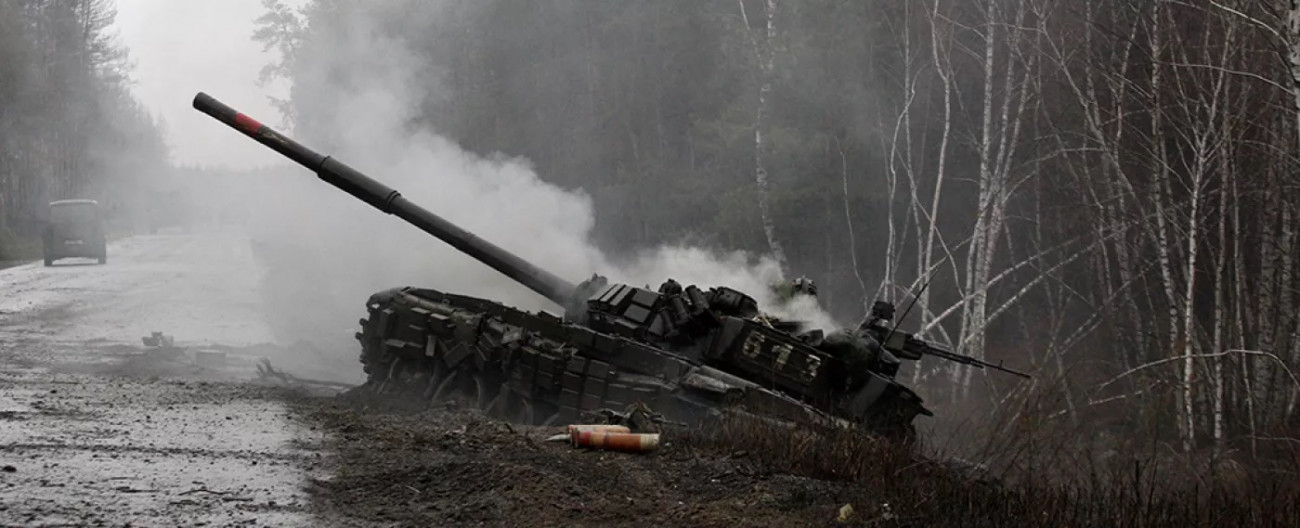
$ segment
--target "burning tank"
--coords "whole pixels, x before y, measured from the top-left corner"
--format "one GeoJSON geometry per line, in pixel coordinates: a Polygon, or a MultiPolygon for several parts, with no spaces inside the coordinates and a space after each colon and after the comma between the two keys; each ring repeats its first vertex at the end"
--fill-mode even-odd
{"type": "Polygon", "coordinates": [[[585,413],[642,407],[669,421],[688,424],[715,417],[735,416],[809,426],[855,425],[886,436],[911,438],[916,415],[933,416],[916,393],[894,379],[902,360],[917,360],[930,355],[980,367],[1000,367],[948,352],[888,325],[895,307],[878,301],[870,319],[856,328],[824,335],[821,330],[765,315],[751,295],[726,287],[683,286],[670,278],[655,290],[612,282],[597,274],[577,284],[542,269],[406,200],[400,193],[333,158],[315,152],[203,93],[197,93],[192,106],[316,173],[320,179],[386,213],[395,215],[561,306],[564,315],[519,310],[496,301],[411,286],[376,292],[368,300],[358,334],[367,390],[399,393],[433,402],[455,395],[497,416],[526,424],[572,423],[585,413]]]}

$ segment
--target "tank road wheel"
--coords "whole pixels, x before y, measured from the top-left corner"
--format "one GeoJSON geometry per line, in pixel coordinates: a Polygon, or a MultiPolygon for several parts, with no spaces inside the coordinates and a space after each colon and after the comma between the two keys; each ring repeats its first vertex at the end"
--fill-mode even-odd
{"type": "Polygon", "coordinates": [[[375,391],[378,394],[386,394],[390,385],[395,382],[398,369],[401,359],[394,359],[390,364],[385,377],[378,386],[375,391]]]}
{"type": "Polygon", "coordinates": [[[491,417],[505,419],[507,415],[506,412],[511,400],[510,396],[512,392],[507,386],[498,391],[496,395],[483,409],[486,414],[491,417]]]}
{"type": "Polygon", "coordinates": [[[376,310],[372,309],[370,319],[360,319],[361,330],[355,334],[355,338],[360,342],[362,350],[359,359],[367,376],[367,385],[377,392],[381,389],[387,379],[386,377],[396,359],[391,357],[382,351],[382,338],[377,324],[372,324],[376,310]]]}
{"type": "Polygon", "coordinates": [[[432,368],[431,373],[422,397],[426,402],[433,403],[433,395],[440,385],[448,375],[447,369],[444,364],[440,361],[435,360],[432,368]]]}
{"type": "Polygon", "coordinates": [[[440,381],[434,390],[429,401],[432,403],[442,401],[457,384],[459,380],[462,376],[460,370],[452,370],[440,381]]]}
{"type": "Polygon", "coordinates": [[[496,404],[498,399],[504,391],[502,383],[494,383],[494,380],[490,378],[488,374],[480,372],[473,375],[475,399],[474,406],[486,413],[490,413],[491,408],[496,404]]]}
{"type": "Polygon", "coordinates": [[[526,425],[535,425],[535,412],[533,403],[526,397],[514,389],[506,386],[499,397],[499,408],[493,417],[526,425]]]}
{"type": "Polygon", "coordinates": [[[518,410],[515,416],[517,422],[528,425],[533,425],[535,417],[533,406],[529,400],[518,395],[515,395],[518,403],[518,410]]]}

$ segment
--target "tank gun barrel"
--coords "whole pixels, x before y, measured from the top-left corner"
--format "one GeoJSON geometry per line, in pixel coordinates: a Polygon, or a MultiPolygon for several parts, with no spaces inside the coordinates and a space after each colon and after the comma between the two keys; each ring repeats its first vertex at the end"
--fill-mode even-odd
{"type": "Polygon", "coordinates": [[[575,285],[461,228],[441,217],[408,201],[397,191],[331,157],[315,152],[252,118],[239,112],[201,91],[194,98],[193,107],[316,173],[320,179],[386,213],[399,217],[556,303],[566,307],[577,289],[575,285]]]}

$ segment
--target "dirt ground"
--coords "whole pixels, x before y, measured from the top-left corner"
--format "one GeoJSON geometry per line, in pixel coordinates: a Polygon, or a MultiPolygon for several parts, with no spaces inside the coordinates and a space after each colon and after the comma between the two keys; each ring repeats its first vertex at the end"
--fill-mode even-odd
{"type": "Polygon", "coordinates": [[[352,526],[466,525],[477,526],[831,526],[853,491],[840,484],[768,472],[742,453],[720,455],[677,446],[670,435],[660,450],[646,454],[629,454],[581,449],[543,439],[564,429],[514,426],[484,417],[479,411],[443,405],[415,412],[382,399],[343,396],[335,398],[300,398],[291,405],[305,423],[319,424],[326,433],[332,476],[313,480],[309,490],[318,514],[352,526]]]}
{"type": "Polygon", "coordinates": [[[21,367],[9,362],[0,378],[0,526],[21,526],[830,526],[853,491],[838,484],[769,472],[742,453],[718,455],[675,445],[671,435],[659,452],[638,455],[585,450],[543,440],[563,429],[513,426],[451,403],[416,412],[388,400],[342,394],[335,388],[274,385],[238,363],[222,369],[205,369],[122,347],[98,351],[100,362],[21,367]]]}

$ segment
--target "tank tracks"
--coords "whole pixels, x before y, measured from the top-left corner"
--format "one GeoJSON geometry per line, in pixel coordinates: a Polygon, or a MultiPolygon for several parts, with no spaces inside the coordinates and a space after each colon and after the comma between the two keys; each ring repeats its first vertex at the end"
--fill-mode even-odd
{"type": "MultiPolygon", "coordinates": [[[[377,293],[367,302],[368,314],[356,336],[362,345],[361,362],[368,377],[367,386],[378,393],[399,393],[433,403],[453,400],[481,409],[490,416],[528,425],[546,425],[576,421],[585,412],[607,409],[622,411],[634,403],[660,401],[673,389],[657,377],[621,371],[616,373],[609,363],[582,354],[571,344],[601,340],[601,335],[583,327],[564,326],[555,315],[526,313],[491,301],[414,288],[402,288],[377,293]]],[[[707,412],[709,401],[699,401],[699,410],[707,412]]],[[[677,368],[688,368],[684,361],[677,368]]]]}
{"type": "MultiPolygon", "coordinates": [[[[359,321],[361,329],[355,336],[362,346],[360,360],[367,375],[366,390],[393,395],[405,402],[428,405],[453,401],[482,410],[488,416],[526,425],[549,425],[575,422],[587,413],[604,409],[623,411],[641,402],[673,419],[694,421],[731,415],[777,423],[832,427],[849,425],[791,398],[779,409],[745,409],[743,397],[705,382],[691,385],[699,369],[671,352],[608,336],[579,325],[566,325],[553,314],[524,312],[493,301],[415,288],[398,288],[373,294],[367,302],[368,316],[359,321]],[[620,369],[599,359],[600,350],[618,350],[620,369]],[[644,356],[639,372],[626,368],[639,350],[644,356]]],[[[900,409],[897,417],[886,409],[865,426],[876,433],[909,443],[916,437],[908,414],[900,409]]],[[[727,376],[709,368],[710,374],[727,376]]]]}

